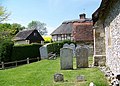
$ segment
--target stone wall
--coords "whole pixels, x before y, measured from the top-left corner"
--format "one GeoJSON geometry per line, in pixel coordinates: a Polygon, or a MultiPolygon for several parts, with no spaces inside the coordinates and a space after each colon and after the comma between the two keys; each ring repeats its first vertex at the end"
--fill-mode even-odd
{"type": "Polygon", "coordinates": [[[105,37],[106,43],[106,64],[111,70],[114,74],[116,74],[120,73],[120,1],[118,1],[112,8],[109,13],[106,19],[105,20],[104,24],[105,26],[105,33],[106,33],[105,35],[106,39],[105,37]]]}
{"type": "Polygon", "coordinates": [[[104,66],[106,61],[105,57],[106,59],[105,52],[105,31],[103,27],[103,23],[102,25],[101,21],[98,21],[94,26],[94,32],[93,30],[94,34],[94,65],[96,66],[101,65],[102,62],[103,64],[104,66]]]}

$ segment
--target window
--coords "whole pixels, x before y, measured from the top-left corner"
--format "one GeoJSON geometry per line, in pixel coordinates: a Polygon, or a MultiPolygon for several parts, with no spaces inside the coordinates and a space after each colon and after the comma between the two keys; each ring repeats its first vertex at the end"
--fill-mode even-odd
{"type": "Polygon", "coordinates": [[[37,36],[37,33],[34,33],[34,36],[37,36]]]}

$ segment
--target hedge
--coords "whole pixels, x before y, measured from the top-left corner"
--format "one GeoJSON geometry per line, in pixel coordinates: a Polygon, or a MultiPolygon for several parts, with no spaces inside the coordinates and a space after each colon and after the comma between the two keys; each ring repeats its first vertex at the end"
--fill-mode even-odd
{"type": "Polygon", "coordinates": [[[68,40],[64,40],[66,41],[56,42],[54,42],[48,45],[47,46],[48,53],[52,52],[57,54],[58,56],[60,54],[60,50],[63,46],[65,43],[72,44],[70,43],[74,43],[76,46],[76,43],[72,41],[68,40]]]}
{"type": "Polygon", "coordinates": [[[40,57],[40,55],[39,48],[43,45],[37,44],[31,44],[27,45],[17,45],[13,47],[13,50],[11,58],[12,57],[11,59],[12,61],[21,60],[28,58],[33,58],[40,57]]]}
{"type": "Polygon", "coordinates": [[[4,41],[0,42],[0,62],[3,62],[1,61],[6,62],[11,61],[11,55],[14,43],[10,40],[2,40],[4,41]]]}

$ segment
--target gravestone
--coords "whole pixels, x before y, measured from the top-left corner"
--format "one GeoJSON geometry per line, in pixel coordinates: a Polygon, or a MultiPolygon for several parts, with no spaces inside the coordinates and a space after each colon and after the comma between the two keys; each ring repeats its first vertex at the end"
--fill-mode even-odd
{"type": "Polygon", "coordinates": [[[55,74],[54,75],[54,80],[55,82],[59,82],[64,81],[64,79],[63,74],[57,73],[55,74]]]}
{"type": "Polygon", "coordinates": [[[69,48],[71,46],[69,44],[65,43],[63,46],[63,48],[69,48]]]}
{"type": "Polygon", "coordinates": [[[88,66],[88,47],[86,46],[80,46],[82,47],[77,47],[76,50],[76,60],[77,68],[87,68],[88,66]]]}
{"type": "Polygon", "coordinates": [[[83,75],[79,75],[81,76],[77,76],[77,81],[80,82],[81,81],[85,81],[85,76],[83,75]]]}
{"type": "Polygon", "coordinates": [[[72,51],[73,53],[72,49],[68,48],[61,48],[60,51],[60,59],[61,69],[65,70],[64,69],[66,70],[69,69],[73,69],[73,55],[72,51]]]}
{"type": "Polygon", "coordinates": [[[76,49],[82,47],[79,45],[77,45],[76,49]]]}
{"type": "Polygon", "coordinates": [[[71,43],[69,47],[73,50],[73,56],[75,56],[75,44],[71,43]]]}
{"type": "Polygon", "coordinates": [[[41,59],[47,59],[48,57],[47,47],[45,46],[43,46],[39,48],[40,52],[41,59]]]}

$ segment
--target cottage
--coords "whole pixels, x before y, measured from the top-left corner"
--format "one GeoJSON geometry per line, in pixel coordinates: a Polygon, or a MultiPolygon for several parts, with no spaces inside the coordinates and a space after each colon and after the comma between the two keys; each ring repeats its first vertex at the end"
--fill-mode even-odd
{"type": "Polygon", "coordinates": [[[73,26],[72,28],[72,22],[68,21],[64,21],[58,28],[51,33],[52,37],[53,42],[54,41],[56,41],[69,40],[67,39],[72,40],[72,30],[73,26]]]}
{"type": "Polygon", "coordinates": [[[45,40],[43,38],[36,29],[31,29],[33,30],[25,30],[18,32],[14,38],[13,37],[13,41],[16,43],[14,44],[27,44],[36,43],[40,43],[45,40]]]}
{"type": "Polygon", "coordinates": [[[93,35],[92,26],[93,24],[92,19],[88,18],[87,19],[85,14],[80,14],[79,17],[80,15],[80,19],[72,20],[68,21],[64,21],[58,28],[51,33],[53,41],[55,41],[68,40],[66,39],[72,40],[76,42],[93,42],[93,35]]]}
{"type": "Polygon", "coordinates": [[[80,19],[77,21],[73,23],[73,28],[72,33],[73,39],[75,42],[82,43],[82,42],[87,44],[88,43],[92,44],[93,42],[93,31],[92,26],[93,28],[93,22],[91,18],[86,18],[86,15],[84,14],[80,14],[80,19]]]}
{"type": "Polygon", "coordinates": [[[92,16],[94,24],[94,40],[95,38],[94,42],[95,46],[94,44],[94,61],[95,65],[101,65],[98,63],[105,63],[106,66],[109,67],[113,74],[120,74],[120,0],[102,0],[100,7],[94,12],[92,16]]]}

